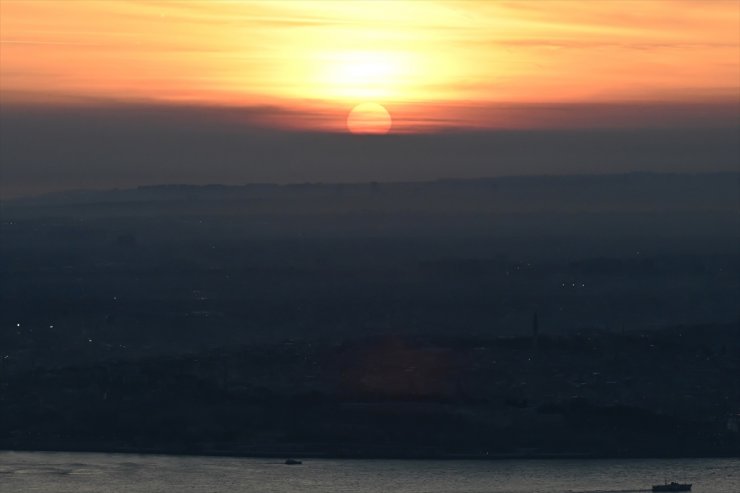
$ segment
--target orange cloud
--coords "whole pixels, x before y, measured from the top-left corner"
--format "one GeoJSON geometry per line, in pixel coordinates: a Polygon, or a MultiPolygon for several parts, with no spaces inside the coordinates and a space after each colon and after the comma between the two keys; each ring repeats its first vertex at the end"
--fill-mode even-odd
{"type": "Polygon", "coordinates": [[[651,0],[582,2],[569,1],[453,2],[304,2],[189,0],[146,1],[142,0],[49,1],[0,0],[0,71],[4,102],[16,100],[53,102],[58,99],[179,102],[244,106],[255,105],[281,107],[307,116],[278,124],[308,127],[327,116],[345,114],[353,105],[371,100],[396,109],[394,129],[415,128],[500,125],[485,108],[509,104],[698,103],[737,102],[740,80],[740,10],[733,1],[651,0]]]}

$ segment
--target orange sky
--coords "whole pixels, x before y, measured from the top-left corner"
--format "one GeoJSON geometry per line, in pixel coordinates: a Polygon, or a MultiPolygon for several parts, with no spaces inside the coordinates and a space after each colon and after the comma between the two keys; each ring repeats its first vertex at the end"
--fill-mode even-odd
{"type": "Polygon", "coordinates": [[[734,0],[510,1],[433,2],[429,1],[360,2],[172,0],[0,0],[0,76],[3,103],[70,101],[141,101],[238,106],[261,106],[279,109],[272,118],[265,110],[264,124],[294,127],[336,129],[353,106],[365,102],[381,103],[392,112],[395,130],[447,127],[496,127],[536,125],[527,117],[496,109],[509,106],[594,105],[737,104],[740,81],[740,2],[734,0]]]}

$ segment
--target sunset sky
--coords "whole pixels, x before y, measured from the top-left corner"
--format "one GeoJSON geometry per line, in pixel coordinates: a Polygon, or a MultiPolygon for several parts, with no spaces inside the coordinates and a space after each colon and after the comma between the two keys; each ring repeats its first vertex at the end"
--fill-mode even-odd
{"type": "Polygon", "coordinates": [[[391,134],[501,130],[605,128],[724,128],[737,124],[740,95],[740,2],[734,0],[508,1],[381,1],[359,2],[208,0],[0,0],[0,71],[3,106],[7,112],[25,117],[47,108],[57,116],[61,108],[131,114],[153,108],[204,110],[211,118],[250,128],[298,132],[347,133],[346,116],[360,103],[374,103],[386,107],[392,118],[391,134]]]}

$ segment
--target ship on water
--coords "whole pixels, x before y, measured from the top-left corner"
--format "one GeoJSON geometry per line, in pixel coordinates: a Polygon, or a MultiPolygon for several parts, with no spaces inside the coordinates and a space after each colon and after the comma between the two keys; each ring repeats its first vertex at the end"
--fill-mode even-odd
{"type": "Polygon", "coordinates": [[[669,482],[671,483],[666,482],[662,485],[652,485],[652,492],[680,492],[691,491],[692,484],[686,484],[674,482],[669,482]]]}

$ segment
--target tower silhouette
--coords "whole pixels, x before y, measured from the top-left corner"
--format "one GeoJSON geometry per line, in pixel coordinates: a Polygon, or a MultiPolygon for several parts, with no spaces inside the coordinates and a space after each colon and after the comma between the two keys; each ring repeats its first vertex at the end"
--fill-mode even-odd
{"type": "Polygon", "coordinates": [[[534,311],[532,319],[532,338],[531,359],[534,359],[536,356],[538,347],[539,331],[539,326],[538,315],[536,311],[534,311]]]}

